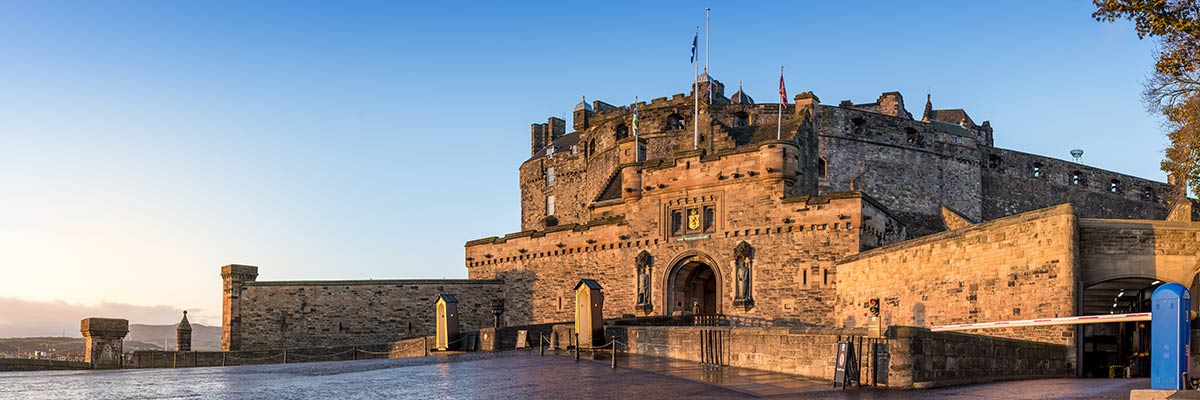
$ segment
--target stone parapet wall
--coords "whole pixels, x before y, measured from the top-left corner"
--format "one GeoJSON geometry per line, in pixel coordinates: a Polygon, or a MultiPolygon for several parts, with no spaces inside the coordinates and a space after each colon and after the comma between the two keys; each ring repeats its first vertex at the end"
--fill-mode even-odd
{"type": "Polygon", "coordinates": [[[689,327],[677,326],[665,327],[643,326],[607,326],[605,330],[606,340],[615,339],[628,345],[630,353],[700,362],[704,361],[701,345],[701,331],[717,331],[722,343],[722,359],[730,366],[767,370],[823,379],[832,379],[836,360],[836,344],[839,338],[851,335],[865,335],[865,329],[808,328],[705,327],[689,327]]]}
{"type": "Polygon", "coordinates": [[[46,360],[34,359],[5,358],[0,358],[0,372],[11,371],[35,371],[58,370],[72,370],[91,369],[91,365],[85,362],[73,361],[46,360]]]}
{"type": "Polygon", "coordinates": [[[1074,354],[1073,346],[1008,339],[969,334],[945,332],[931,332],[927,329],[908,327],[892,327],[888,332],[890,355],[889,379],[892,386],[920,388],[1019,379],[1030,379],[1074,376],[1074,367],[1067,360],[1074,354]]]}
{"type": "Polygon", "coordinates": [[[224,352],[220,351],[136,351],[127,357],[125,368],[179,368],[292,363],[359,360],[385,358],[405,358],[426,356],[432,352],[436,341],[434,336],[427,336],[386,343],[351,346],[347,345],[337,346],[224,352]]]}
{"type": "Polygon", "coordinates": [[[239,331],[241,350],[324,347],[391,342],[409,337],[432,335],[435,330],[435,300],[440,293],[457,295],[461,331],[475,331],[494,324],[491,301],[505,298],[505,287],[501,281],[491,280],[379,280],[375,281],[336,281],[246,282],[242,284],[240,298],[239,331]]]}
{"type": "Polygon", "coordinates": [[[983,192],[983,220],[989,220],[1064,203],[1075,205],[1078,216],[1082,218],[1118,218],[1160,220],[1167,216],[1168,208],[1165,201],[1171,191],[1171,185],[1044,156],[997,148],[988,148],[984,157],[982,166],[983,192]],[[1119,181],[1118,191],[1113,192],[1110,187],[1113,180],[1119,181]],[[1080,183],[1073,183],[1073,172],[1080,172],[1080,183]],[[1035,177],[1035,165],[1039,169],[1035,177]]]}
{"type": "MultiPolygon", "coordinates": [[[[1077,218],[1068,204],[1022,214],[884,247],[848,257],[838,264],[839,280],[836,316],[839,325],[851,327],[865,326],[869,318],[865,304],[869,298],[881,298],[881,317],[884,326],[927,326],[980,322],[1073,316],[1078,312],[1077,218]]],[[[1063,361],[1074,364],[1075,327],[1052,326],[979,331],[980,335],[989,335],[1072,346],[1069,358],[1063,361]]]]}

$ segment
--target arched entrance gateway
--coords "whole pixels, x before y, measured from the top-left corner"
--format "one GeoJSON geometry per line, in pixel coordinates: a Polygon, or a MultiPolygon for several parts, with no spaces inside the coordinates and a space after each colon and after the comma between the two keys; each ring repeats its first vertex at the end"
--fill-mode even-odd
{"type": "Polygon", "coordinates": [[[665,300],[668,316],[680,311],[691,312],[697,305],[701,314],[715,314],[721,312],[720,296],[721,280],[721,275],[716,263],[708,256],[697,253],[681,255],[673,262],[666,279],[665,300]]]}

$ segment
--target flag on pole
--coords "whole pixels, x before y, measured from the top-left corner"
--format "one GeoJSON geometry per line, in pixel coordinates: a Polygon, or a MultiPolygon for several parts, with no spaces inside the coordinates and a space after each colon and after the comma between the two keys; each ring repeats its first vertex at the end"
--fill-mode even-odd
{"type": "Polygon", "coordinates": [[[636,137],[639,130],[638,129],[638,106],[635,99],[635,101],[633,113],[632,126],[635,136],[636,137]]]}
{"type": "Polygon", "coordinates": [[[785,106],[788,104],[787,99],[787,95],[782,68],[781,69],[781,74],[779,84],[780,101],[783,106],[785,106]]]}
{"type": "Polygon", "coordinates": [[[693,43],[691,49],[691,54],[690,63],[694,63],[696,59],[697,52],[698,38],[698,31],[694,37],[693,43]]]}

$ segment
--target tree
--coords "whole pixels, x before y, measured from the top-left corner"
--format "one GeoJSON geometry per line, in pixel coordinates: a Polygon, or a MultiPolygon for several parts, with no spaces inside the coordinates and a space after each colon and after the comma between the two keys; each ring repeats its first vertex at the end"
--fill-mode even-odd
{"type": "Polygon", "coordinates": [[[1165,152],[1166,158],[1160,165],[1164,171],[1185,181],[1192,191],[1200,193],[1200,4],[1195,0],[1092,0],[1098,9],[1092,15],[1097,21],[1108,22],[1124,19],[1133,21],[1139,38],[1154,38],[1160,41],[1160,53],[1155,65],[1155,72],[1145,83],[1143,98],[1149,110],[1162,113],[1167,118],[1166,127],[1171,144],[1165,152]]]}

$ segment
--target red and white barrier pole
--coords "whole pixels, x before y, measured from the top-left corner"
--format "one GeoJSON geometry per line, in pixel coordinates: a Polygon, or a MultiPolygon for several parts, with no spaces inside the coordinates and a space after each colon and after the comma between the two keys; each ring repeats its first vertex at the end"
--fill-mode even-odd
{"type": "Polygon", "coordinates": [[[1151,312],[1140,313],[1115,314],[1069,317],[1022,320],[975,323],[931,326],[931,331],[953,331],[979,329],[987,329],[1036,326],[1092,324],[1099,323],[1142,321],[1151,321],[1151,312]]]}

